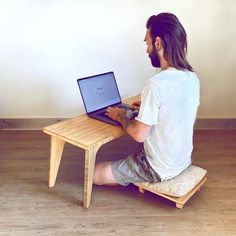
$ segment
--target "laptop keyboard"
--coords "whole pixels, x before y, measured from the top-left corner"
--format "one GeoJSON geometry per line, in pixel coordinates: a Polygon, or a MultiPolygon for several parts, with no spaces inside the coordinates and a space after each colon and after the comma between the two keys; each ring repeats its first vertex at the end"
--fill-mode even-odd
{"type": "Polygon", "coordinates": [[[96,114],[103,117],[109,117],[106,115],[106,111],[103,111],[103,112],[96,114]]]}

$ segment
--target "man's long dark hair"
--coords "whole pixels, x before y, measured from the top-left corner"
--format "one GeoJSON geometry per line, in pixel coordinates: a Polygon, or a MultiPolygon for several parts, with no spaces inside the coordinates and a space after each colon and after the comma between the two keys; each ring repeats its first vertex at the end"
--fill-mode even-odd
{"type": "Polygon", "coordinates": [[[161,37],[162,43],[164,50],[164,57],[167,62],[173,67],[177,69],[193,71],[192,66],[188,62],[186,58],[187,50],[187,35],[184,28],[178,19],[174,14],[168,13],[159,13],[161,14],[151,16],[148,20],[146,25],[147,29],[150,29],[150,33],[152,40],[153,46],[157,37],[161,37]]]}

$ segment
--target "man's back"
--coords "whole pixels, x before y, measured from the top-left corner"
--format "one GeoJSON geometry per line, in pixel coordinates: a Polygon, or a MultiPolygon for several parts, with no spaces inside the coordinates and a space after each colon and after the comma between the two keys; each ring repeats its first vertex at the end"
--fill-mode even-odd
{"type": "Polygon", "coordinates": [[[182,71],[173,69],[168,69],[157,74],[148,81],[142,93],[142,103],[137,120],[153,126],[150,134],[144,142],[144,146],[148,161],[154,170],[158,173],[162,180],[173,178],[190,165],[191,163],[192,144],[193,128],[199,103],[199,81],[195,73],[182,71]]]}

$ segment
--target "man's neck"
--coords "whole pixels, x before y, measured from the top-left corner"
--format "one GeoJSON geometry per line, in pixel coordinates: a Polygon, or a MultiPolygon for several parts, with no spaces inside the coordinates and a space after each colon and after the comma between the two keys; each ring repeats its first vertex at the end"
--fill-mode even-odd
{"type": "Polygon", "coordinates": [[[165,70],[169,68],[170,67],[172,66],[163,58],[165,57],[161,57],[160,62],[161,70],[165,70]]]}

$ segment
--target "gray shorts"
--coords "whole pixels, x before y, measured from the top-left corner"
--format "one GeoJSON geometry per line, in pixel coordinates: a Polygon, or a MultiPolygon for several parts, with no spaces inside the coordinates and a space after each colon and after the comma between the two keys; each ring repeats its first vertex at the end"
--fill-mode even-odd
{"type": "Polygon", "coordinates": [[[140,147],[135,154],[136,155],[129,155],[127,158],[120,160],[112,162],[111,167],[113,175],[113,176],[117,182],[121,185],[125,186],[131,183],[140,182],[159,182],[161,181],[159,176],[153,169],[148,162],[146,158],[145,153],[143,146],[142,144],[140,147]]]}

